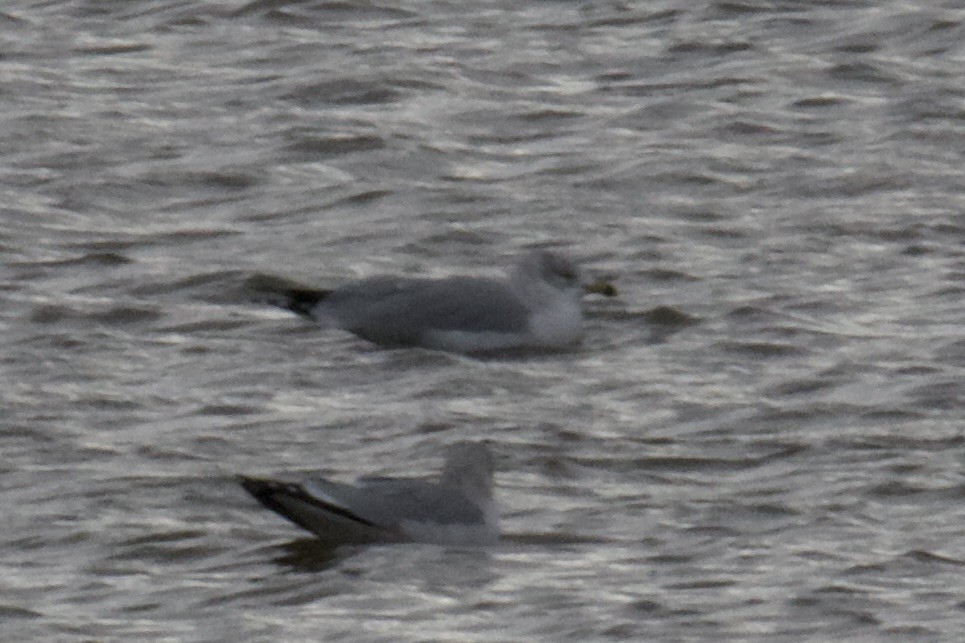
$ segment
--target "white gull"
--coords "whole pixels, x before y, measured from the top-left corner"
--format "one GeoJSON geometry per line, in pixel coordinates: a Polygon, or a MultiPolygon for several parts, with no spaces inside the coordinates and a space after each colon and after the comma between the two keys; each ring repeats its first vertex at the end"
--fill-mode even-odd
{"type": "Polygon", "coordinates": [[[566,257],[548,250],[533,250],[523,255],[504,279],[457,276],[439,279],[401,276],[377,276],[346,284],[331,291],[297,287],[279,288],[269,296],[270,302],[331,327],[341,328],[382,346],[418,346],[462,353],[490,352],[524,348],[561,349],[576,343],[581,338],[583,323],[582,296],[587,292],[613,296],[617,292],[610,282],[584,280],[577,266],[566,257]]]}
{"type": "Polygon", "coordinates": [[[484,443],[462,442],[449,447],[441,475],[436,479],[398,478],[361,478],[354,484],[336,482],[321,478],[299,483],[240,476],[241,485],[263,505],[313,533],[328,545],[412,542],[463,545],[482,545],[497,542],[499,535],[497,510],[493,497],[494,460],[490,450],[484,443]]]}

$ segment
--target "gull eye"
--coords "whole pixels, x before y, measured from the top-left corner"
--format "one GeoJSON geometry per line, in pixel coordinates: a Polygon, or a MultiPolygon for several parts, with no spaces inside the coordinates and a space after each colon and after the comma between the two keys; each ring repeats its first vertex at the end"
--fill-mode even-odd
{"type": "Polygon", "coordinates": [[[554,267],[552,272],[557,276],[568,282],[576,279],[575,271],[568,267],[562,266],[554,266],[554,267]]]}

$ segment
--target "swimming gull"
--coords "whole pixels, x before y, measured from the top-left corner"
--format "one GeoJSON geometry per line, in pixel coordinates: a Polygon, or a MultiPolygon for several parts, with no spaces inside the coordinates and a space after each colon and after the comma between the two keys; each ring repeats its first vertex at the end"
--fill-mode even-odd
{"type": "Polygon", "coordinates": [[[607,281],[586,282],[575,264],[560,254],[546,250],[534,250],[523,255],[504,279],[457,276],[439,279],[398,276],[376,276],[347,284],[333,290],[287,287],[271,294],[270,302],[331,327],[341,328],[384,347],[418,346],[462,353],[489,352],[523,348],[558,349],[574,344],[582,335],[583,315],[581,298],[585,292],[614,296],[617,290],[607,281]]]}
{"type": "Polygon", "coordinates": [[[481,545],[495,543],[499,537],[497,512],[493,497],[494,459],[486,444],[475,442],[460,442],[449,447],[441,475],[436,479],[396,478],[360,478],[355,484],[341,483],[318,478],[302,483],[294,483],[240,476],[241,485],[263,505],[313,533],[322,541],[330,545],[411,542],[463,545],[481,545]]]}

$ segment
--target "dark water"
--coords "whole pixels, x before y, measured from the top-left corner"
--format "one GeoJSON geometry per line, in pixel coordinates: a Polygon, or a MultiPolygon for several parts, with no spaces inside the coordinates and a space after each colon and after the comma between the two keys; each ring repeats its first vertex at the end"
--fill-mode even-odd
{"type": "Polygon", "coordinates": [[[965,11],[955,2],[373,2],[12,1],[0,7],[0,444],[4,518],[0,532],[0,631],[4,640],[701,640],[961,640],[965,635],[965,179],[965,11]],[[483,360],[418,350],[382,350],[253,303],[244,285],[256,274],[278,275],[324,285],[383,271],[436,274],[491,270],[530,245],[562,245],[598,274],[616,276],[621,298],[589,301],[584,345],[563,354],[483,360]],[[246,497],[230,476],[316,470],[332,475],[423,472],[436,468],[442,445],[475,436],[496,442],[505,544],[478,551],[414,546],[325,551],[246,497]]]}

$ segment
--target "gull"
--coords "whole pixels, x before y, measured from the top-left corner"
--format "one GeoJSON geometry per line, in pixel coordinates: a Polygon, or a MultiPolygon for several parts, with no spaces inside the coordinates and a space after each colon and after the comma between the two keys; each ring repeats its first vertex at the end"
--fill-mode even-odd
{"type": "Polygon", "coordinates": [[[239,476],[240,484],[261,504],[316,535],[318,539],[329,545],[416,542],[457,545],[482,545],[495,543],[499,536],[497,511],[493,498],[494,459],[486,444],[475,442],[460,442],[449,447],[441,474],[437,479],[362,477],[355,484],[335,482],[320,477],[301,483],[239,476]]]}
{"type": "Polygon", "coordinates": [[[576,343],[582,335],[583,318],[582,297],[586,292],[614,296],[617,290],[607,281],[586,282],[576,265],[563,255],[547,250],[534,250],[522,255],[504,278],[453,276],[439,279],[383,275],[352,282],[332,290],[283,286],[271,295],[270,302],[331,327],[347,330],[362,338],[385,347],[419,346],[459,353],[481,353],[525,348],[560,349],[576,343]]]}

